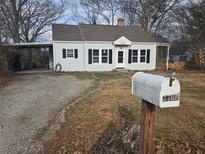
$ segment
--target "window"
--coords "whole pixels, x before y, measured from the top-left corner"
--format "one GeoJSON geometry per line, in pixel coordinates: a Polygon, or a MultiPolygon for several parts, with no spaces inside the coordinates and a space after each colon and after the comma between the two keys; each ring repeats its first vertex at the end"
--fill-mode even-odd
{"type": "Polygon", "coordinates": [[[62,58],[66,59],[67,58],[78,58],[78,49],[62,49],[62,58]]]}
{"type": "Polygon", "coordinates": [[[139,63],[137,62],[144,63],[150,63],[150,49],[143,49],[139,50],[139,53],[137,49],[129,49],[128,58],[128,64],[135,63],[139,63]],[[139,61],[138,59],[139,57],[139,61]]]}
{"type": "Polygon", "coordinates": [[[68,58],[73,58],[74,57],[74,53],[73,49],[67,49],[66,56],[68,58]]]}
{"type": "Polygon", "coordinates": [[[88,64],[99,63],[103,64],[104,63],[109,64],[107,63],[112,64],[112,49],[101,49],[103,50],[97,49],[88,49],[88,64]]]}
{"type": "Polygon", "coordinates": [[[139,58],[138,54],[138,50],[136,49],[129,49],[128,56],[128,62],[129,64],[133,63],[137,63],[138,61],[138,56],[139,58]]]}
{"type": "Polygon", "coordinates": [[[102,63],[107,63],[108,61],[108,50],[106,49],[102,49],[102,63]]]}
{"type": "Polygon", "coordinates": [[[99,50],[98,49],[94,49],[93,52],[93,63],[99,63],[99,50]]]}
{"type": "Polygon", "coordinates": [[[143,63],[145,62],[146,56],[146,50],[142,49],[144,50],[140,50],[140,62],[143,63]]]}
{"type": "Polygon", "coordinates": [[[138,61],[138,50],[133,50],[132,53],[132,61],[133,63],[137,63],[138,61]]]}

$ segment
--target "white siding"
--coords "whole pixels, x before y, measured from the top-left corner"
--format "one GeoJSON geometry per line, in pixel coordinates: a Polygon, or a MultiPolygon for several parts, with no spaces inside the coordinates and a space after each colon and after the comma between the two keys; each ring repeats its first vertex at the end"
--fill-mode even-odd
{"type": "Polygon", "coordinates": [[[115,64],[114,62],[116,61],[113,61],[115,57],[114,48],[113,44],[111,42],[109,43],[100,43],[88,42],[90,43],[85,43],[85,70],[88,71],[111,71],[115,68],[115,64]],[[113,54],[113,57],[112,64],[107,63],[105,64],[101,62],[101,50],[104,49],[112,49],[113,51],[112,50],[113,54]],[[88,49],[99,49],[100,55],[99,59],[99,63],[96,63],[88,64],[88,49]]]}
{"type": "Polygon", "coordinates": [[[54,69],[57,63],[61,64],[62,68],[61,72],[62,71],[84,71],[84,46],[83,42],[53,42],[53,49],[54,55],[53,53],[54,59],[54,69]],[[64,59],[62,53],[62,49],[78,49],[78,58],[68,58],[64,59]]]}
{"type": "Polygon", "coordinates": [[[57,63],[60,63],[62,66],[62,71],[111,71],[116,68],[117,68],[117,53],[120,49],[124,51],[124,67],[125,69],[134,70],[151,70],[155,69],[156,65],[156,43],[151,42],[149,43],[137,42],[139,43],[132,43],[132,45],[128,47],[115,47],[112,42],[53,42],[54,62],[54,68],[57,63]],[[88,49],[99,49],[100,52],[99,63],[96,63],[88,64],[88,49]],[[78,49],[78,58],[76,59],[64,59],[62,55],[62,49],[78,49]],[[101,62],[102,58],[101,57],[101,50],[104,49],[112,49],[112,64],[106,63],[106,64],[101,62]],[[141,63],[139,62],[140,54],[140,49],[150,49],[150,63],[141,63]],[[128,64],[128,50],[131,49],[137,49],[138,51],[138,63],[134,63],[128,64]]]}
{"type": "MultiPolygon", "coordinates": [[[[130,48],[131,49],[137,49],[138,51],[138,61],[139,62],[135,63],[128,64],[128,58],[127,60],[125,64],[126,64],[125,68],[132,70],[152,70],[156,68],[156,45],[154,43],[146,44],[145,43],[143,44],[135,43],[134,45],[134,42],[130,48]],[[150,49],[150,63],[140,63],[140,50],[143,49],[150,49]]],[[[128,51],[126,57],[127,59],[128,57],[128,51]]]]}

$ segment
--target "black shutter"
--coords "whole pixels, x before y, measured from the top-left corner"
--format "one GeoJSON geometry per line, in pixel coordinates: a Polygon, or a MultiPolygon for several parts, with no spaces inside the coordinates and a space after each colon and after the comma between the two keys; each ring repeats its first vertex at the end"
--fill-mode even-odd
{"type": "Polygon", "coordinates": [[[132,55],[132,51],[133,50],[129,49],[128,58],[128,63],[131,64],[132,55]]]}
{"type": "Polygon", "coordinates": [[[89,49],[88,52],[88,64],[92,64],[92,49],[89,49]]]}
{"type": "Polygon", "coordinates": [[[146,62],[149,63],[150,63],[150,49],[147,49],[147,53],[146,62]]]}
{"type": "Polygon", "coordinates": [[[64,49],[63,48],[62,53],[63,58],[66,58],[66,49],[64,49]]]}
{"type": "Polygon", "coordinates": [[[109,49],[109,64],[112,64],[112,49],[109,49]]]}
{"type": "Polygon", "coordinates": [[[75,49],[75,58],[78,58],[78,49],[75,49]]]}

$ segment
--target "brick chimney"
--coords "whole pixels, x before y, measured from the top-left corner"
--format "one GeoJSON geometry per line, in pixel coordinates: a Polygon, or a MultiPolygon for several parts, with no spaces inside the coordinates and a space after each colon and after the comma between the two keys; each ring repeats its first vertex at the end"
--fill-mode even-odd
{"type": "Polygon", "coordinates": [[[120,16],[117,21],[119,27],[120,26],[125,26],[125,18],[122,16],[120,16]]]}

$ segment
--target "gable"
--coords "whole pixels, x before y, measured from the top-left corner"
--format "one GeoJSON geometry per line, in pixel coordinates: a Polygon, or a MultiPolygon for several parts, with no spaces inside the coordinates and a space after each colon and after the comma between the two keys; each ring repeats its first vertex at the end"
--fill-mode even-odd
{"type": "Polygon", "coordinates": [[[131,41],[126,38],[126,37],[123,36],[121,37],[115,41],[114,40],[114,45],[131,45],[131,41]]]}

